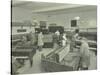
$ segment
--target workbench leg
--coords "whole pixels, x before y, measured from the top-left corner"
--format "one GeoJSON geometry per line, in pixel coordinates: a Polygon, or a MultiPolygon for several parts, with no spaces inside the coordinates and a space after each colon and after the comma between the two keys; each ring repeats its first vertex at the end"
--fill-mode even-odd
{"type": "Polygon", "coordinates": [[[24,59],[18,59],[18,62],[22,64],[23,66],[24,64],[24,59]]]}
{"type": "Polygon", "coordinates": [[[33,59],[28,60],[30,61],[30,67],[34,66],[33,65],[33,59]]]}

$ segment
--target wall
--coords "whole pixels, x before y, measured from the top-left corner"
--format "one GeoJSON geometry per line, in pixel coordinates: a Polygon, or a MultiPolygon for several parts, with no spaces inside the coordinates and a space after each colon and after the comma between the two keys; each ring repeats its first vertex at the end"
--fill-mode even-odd
{"type": "Polygon", "coordinates": [[[71,22],[69,22],[75,18],[73,17],[79,16],[80,18],[80,20],[78,22],[78,26],[81,28],[96,28],[97,24],[97,15],[96,17],[97,12],[94,10],[89,10],[91,11],[78,12],[72,13],[74,12],[63,14],[55,15],[51,15],[51,17],[48,17],[48,21],[49,25],[51,23],[56,23],[57,25],[61,25],[67,28],[70,28],[71,26],[71,22]]]}
{"type": "MultiPolygon", "coordinates": [[[[18,7],[12,7],[12,22],[18,22],[31,21],[35,18],[39,21],[42,20],[46,20],[44,15],[36,14],[35,13],[33,14],[31,10],[18,7]]],[[[12,26],[12,34],[17,34],[17,29],[21,29],[21,27],[16,27],[12,26]]],[[[22,28],[27,29],[27,32],[30,32],[31,29],[34,33],[34,27],[32,28],[28,27],[24,27],[22,28]]]]}
{"type": "Polygon", "coordinates": [[[32,10],[22,8],[18,7],[12,7],[12,22],[20,22],[28,20],[30,21],[35,18],[38,20],[46,20],[44,15],[42,14],[43,15],[40,14],[32,13],[32,10]]]}
{"type": "MultiPolygon", "coordinates": [[[[80,20],[78,22],[78,26],[81,28],[96,28],[97,24],[97,18],[96,14],[97,14],[96,10],[90,10],[79,12],[78,11],[76,12],[65,13],[53,15],[48,15],[40,14],[32,13],[32,11],[28,9],[29,10],[17,7],[12,7],[12,22],[19,22],[28,21],[26,20],[30,21],[34,20],[32,19],[35,18],[39,21],[47,21],[47,26],[52,23],[55,23],[60,26],[64,26],[64,28],[71,28],[71,23],[69,22],[75,18],[73,17],[80,16],[80,20]]],[[[22,28],[20,27],[13,27],[12,30],[13,34],[18,33],[15,31],[19,28],[22,28]]],[[[28,30],[26,31],[29,32],[31,30],[35,31],[34,30],[34,28],[29,29],[31,28],[29,27],[23,27],[28,30]]]]}

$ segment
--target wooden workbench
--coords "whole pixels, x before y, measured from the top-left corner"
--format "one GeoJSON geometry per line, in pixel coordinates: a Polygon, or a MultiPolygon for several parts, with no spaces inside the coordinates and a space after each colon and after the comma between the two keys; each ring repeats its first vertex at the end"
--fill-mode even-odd
{"type": "Polygon", "coordinates": [[[63,48],[61,47],[60,49],[52,51],[48,53],[47,54],[49,55],[43,54],[42,55],[41,62],[42,66],[46,72],[52,72],[67,71],[73,71],[78,70],[78,66],[80,58],[80,56],[78,52],[74,52],[72,53],[67,50],[71,48],[67,48],[71,46],[67,46],[63,48]]]}

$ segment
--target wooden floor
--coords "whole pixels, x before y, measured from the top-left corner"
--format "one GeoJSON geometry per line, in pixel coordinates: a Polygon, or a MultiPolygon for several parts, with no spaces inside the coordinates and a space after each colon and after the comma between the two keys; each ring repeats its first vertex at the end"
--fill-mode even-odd
{"type": "MultiPolygon", "coordinates": [[[[48,52],[48,51],[52,49],[44,48],[46,49],[42,49],[44,50],[40,52],[37,50],[37,51],[33,58],[33,66],[31,68],[28,60],[25,61],[25,63],[24,67],[21,68],[17,71],[21,74],[18,75],[25,74],[29,74],[40,73],[44,73],[43,69],[41,67],[41,54],[44,53],[48,52]]],[[[91,51],[90,55],[91,53],[90,63],[89,70],[93,70],[97,69],[97,56],[95,56],[94,52],[91,51]]]]}

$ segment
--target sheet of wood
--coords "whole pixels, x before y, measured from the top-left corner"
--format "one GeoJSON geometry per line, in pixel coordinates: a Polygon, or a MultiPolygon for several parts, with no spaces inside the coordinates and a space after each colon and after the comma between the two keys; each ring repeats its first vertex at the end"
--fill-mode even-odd
{"type": "Polygon", "coordinates": [[[70,45],[68,44],[65,48],[58,53],[59,59],[59,61],[60,63],[69,52],[70,50],[70,45]]]}
{"type": "MultiPolygon", "coordinates": [[[[97,48],[95,48],[89,47],[89,50],[97,51],[97,48]]],[[[80,46],[76,46],[76,48],[80,48],[80,46]]]]}
{"type": "MultiPolygon", "coordinates": [[[[89,45],[90,44],[94,44],[94,45],[98,43],[96,41],[88,40],[89,45]]],[[[76,40],[76,42],[80,42],[81,44],[81,41],[80,40],[76,40]]]]}

